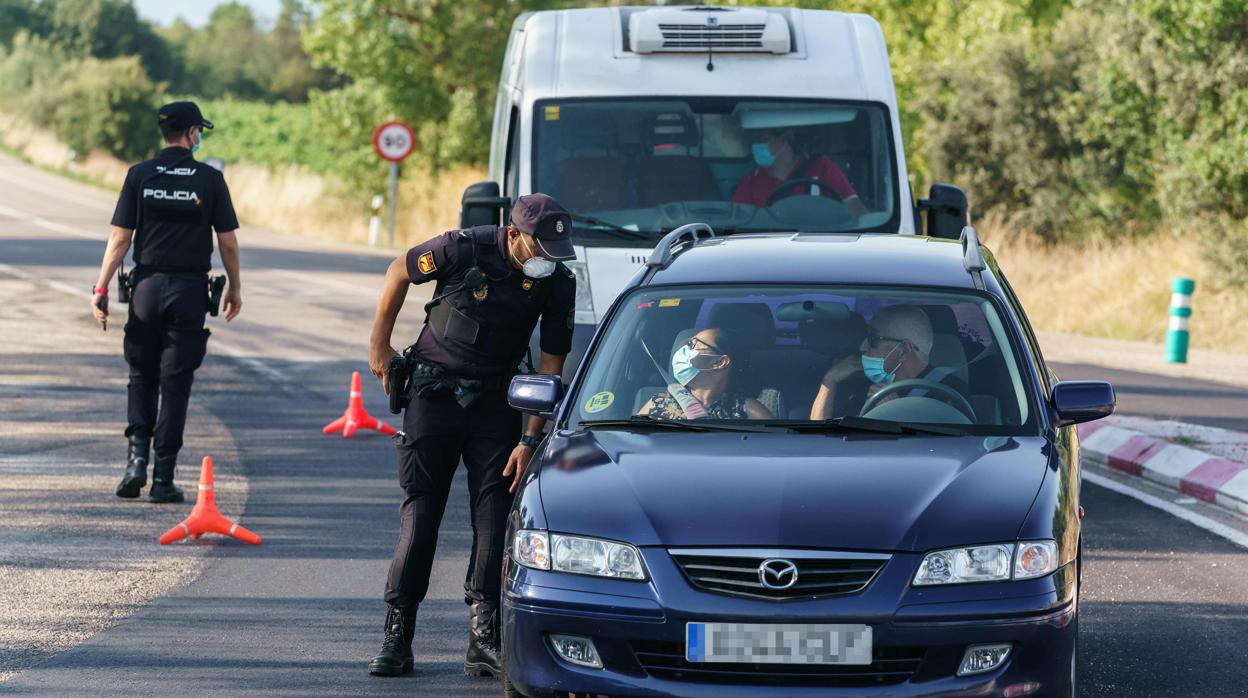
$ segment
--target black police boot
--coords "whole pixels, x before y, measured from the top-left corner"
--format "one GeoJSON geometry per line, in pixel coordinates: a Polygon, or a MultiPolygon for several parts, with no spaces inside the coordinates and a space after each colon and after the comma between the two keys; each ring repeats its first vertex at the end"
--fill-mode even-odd
{"type": "Polygon", "coordinates": [[[116,490],[117,497],[132,499],[139,497],[143,488],[147,482],[147,469],[150,457],[150,443],[148,439],[135,436],[129,436],[128,463],[121,481],[116,490]]]}
{"type": "Polygon", "coordinates": [[[174,473],[176,465],[176,458],[162,458],[158,456],[154,462],[152,484],[149,496],[150,501],[157,503],[180,503],[186,500],[183,491],[174,485],[174,473]]]}
{"type": "Polygon", "coordinates": [[[470,639],[465,664],[465,675],[482,677],[502,676],[501,659],[501,644],[498,629],[499,620],[497,608],[493,603],[479,602],[471,605],[470,639]]]}
{"type": "Polygon", "coordinates": [[[414,625],[416,608],[404,608],[389,604],[385,625],[385,633],[381,650],[369,663],[368,670],[371,675],[380,676],[400,676],[413,670],[413,655],[411,647],[414,635],[414,625]]]}

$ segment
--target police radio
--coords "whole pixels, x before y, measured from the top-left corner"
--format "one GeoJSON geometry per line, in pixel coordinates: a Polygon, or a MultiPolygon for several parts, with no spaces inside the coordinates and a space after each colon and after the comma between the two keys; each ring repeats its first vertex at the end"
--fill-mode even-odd
{"type": "Polygon", "coordinates": [[[119,270],[117,275],[118,283],[118,294],[117,298],[120,303],[129,303],[131,299],[132,285],[132,273],[125,273],[123,264],[119,270]]]}
{"type": "Polygon", "coordinates": [[[208,313],[215,318],[219,312],[221,299],[226,282],[226,276],[221,275],[210,278],[208,284],[208,313]]]}

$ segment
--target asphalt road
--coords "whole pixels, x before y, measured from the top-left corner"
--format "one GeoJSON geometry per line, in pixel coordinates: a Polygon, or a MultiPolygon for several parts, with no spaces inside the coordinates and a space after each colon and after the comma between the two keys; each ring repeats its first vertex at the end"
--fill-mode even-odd
{"type": "MultiPolygon", "coordinates": [[[[244,231],[244,311],[233,324],[211,319],[210,356],[196,378],[194,401],[228,432],[250,488],[243,521],[266,539],[259,547],[205,538],[211,558],[199,578],[159,598],[111,628],[0,683],[0,693],[57,695],[495,695],[496,683],[462,676],[468,612],[460,600],[470,538],[466,491],[461,470],[443,525],[429,598],[419,611],[416,674],[399,679],[370,678],[364,666],[381,639],[383,577],[397,533],[398,489],[393,448],[387,438],[366,434],[350,440],[321,435],[320,428],[343,410],[351,371],[366,372],[366,341],[377,281],[387,262],[379,255],[244,231]]],[[[1081,674],[1085,696],[1248,696],[1248,667],[1243,660],[1243,638],[1248,636],[1248,558],[1242,548],[1126,497],[1090,485],[1085,488],[1086,522],[1081,674]]],[[[0,155],[0,266],[0,274],[34,274],[87,324],[85,292],[95,278],[112,197],[57,181],[0,155]]],[[[1248,431],[1248,396],[1236,388],[1074,365],[1056,367],[1064,377],[1108,377],[1119,385],[1122,413],[1172,417],[1248,431]]],[[[0,329],[0,367],[22,358],[23,342],[0,329]]],[[[379,386],[366,378],[365,403],[372,414],[388,418],[379,386]]],[[[121,414],[100,416],[119,436],[98,446],[124,456],[121,414]]],[[[396,336],[413,336],[419,325],[417,291],[396,336]]],[[[120,353],[120,331],[98,335],[120,353]]],[[[182,480],[193,480],[194,468],[183,468],[182,480]]],[[[72,345],[62,360],[74,361],[72,345]]]]}

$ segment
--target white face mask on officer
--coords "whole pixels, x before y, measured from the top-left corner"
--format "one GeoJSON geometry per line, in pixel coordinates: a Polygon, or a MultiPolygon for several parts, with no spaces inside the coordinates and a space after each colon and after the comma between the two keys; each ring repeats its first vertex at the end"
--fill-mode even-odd
{"type": "MultiPolygon", "coordinates": [[[[538,279],[550,276],[554,271],[557,263],[540,256],[530,248],[531,257],[522,263],[522,271],[528,277],[538,279]]],[[[517,233],[517,238],[525,237],[524,233],[517,233]]],[[[529,246],[532,244],[526,240],[524,245],[529,246]]]]}

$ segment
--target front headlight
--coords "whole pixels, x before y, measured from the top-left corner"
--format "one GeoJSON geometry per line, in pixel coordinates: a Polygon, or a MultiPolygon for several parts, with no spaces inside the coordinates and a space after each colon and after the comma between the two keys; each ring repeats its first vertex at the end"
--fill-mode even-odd
{"type": "Polygon", "coordinates": [[[977,582],[1009,580],[1014,549],[1013,544],[999,544],[937,551],[926,555],[920,566],[913,583],[917,585],[951,584],[977,582]]]}
{"type": "Polygon", "coordinates": [[[585,537],[556,534],[549,534],[545,531],[521,530],[514,535],[512,549],[513,557],[518,563],[530,568],[578,574],[635,580],[646,580],[647,576],[638,549],[630,544],[585,537]]]}
{"type": "Polygon", "coordinates": [[[914,586],[1015,580],[1039,577],[1057,570],[1057,548],[1054,540],[1024,541],[1019,544],[995,544],[943,550],[930,553],[925,556],[913,581],[914,586]]]}

